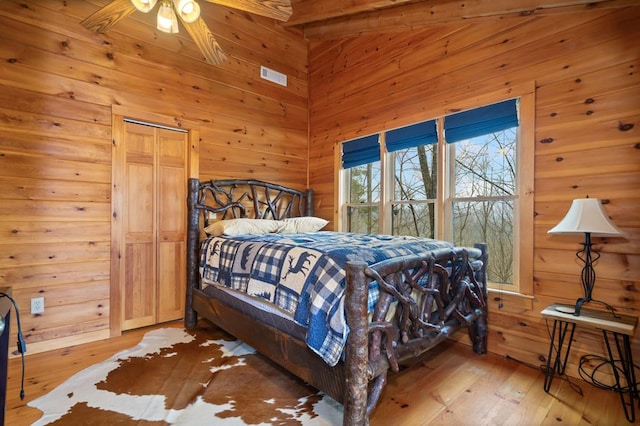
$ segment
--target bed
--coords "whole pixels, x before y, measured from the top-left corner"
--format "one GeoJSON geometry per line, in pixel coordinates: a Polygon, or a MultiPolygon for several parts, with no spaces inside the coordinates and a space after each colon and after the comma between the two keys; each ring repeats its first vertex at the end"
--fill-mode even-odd
{"type": "Polygon", "coordinates": [[[238,179],[203,181],[190,178],[188,195],[187,280],[185,327],[194,328],[199,317],[209,320],[310,384],[344,405],[344,425],[366,424],[384,389],[389,371],[398,371],[403,363],[423,354],[461,329],[467,329],[474,352],[481,354],[487,351],[487,296],[486,275],[488,256],[486,245],[481,243],[471,247],[455,247],[450,242],[403,236],[368,235],[334,232],[320,229],[327,222],[313,216],[313,191],[302,191],[263,181],[238,179]]]}

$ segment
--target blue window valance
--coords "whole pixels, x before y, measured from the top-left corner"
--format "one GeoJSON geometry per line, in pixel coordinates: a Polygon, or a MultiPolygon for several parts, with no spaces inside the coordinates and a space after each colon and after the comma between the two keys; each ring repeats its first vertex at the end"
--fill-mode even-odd
{"type": "Polygon", "coordinates": [[[342,143],[342,167],[345,169],[381,160],[380,159],[380,154],[379,135],[377,134],[372,135],[342,143]]]}
{"type": "Polygon", "coordinates": [[[387,150],[391,152],[423,145],[437,143],[438,139],[437,132],[436,120],[431,120],[400,128],[387,132],[385,138],[387,150]]]}
{"type": "Polygon", "coordinates": [[[446,116],[444,120],[445,138],[447,143],[452,143],[495,132],[518,126],[517,100],[514,99],[446,116]]]}

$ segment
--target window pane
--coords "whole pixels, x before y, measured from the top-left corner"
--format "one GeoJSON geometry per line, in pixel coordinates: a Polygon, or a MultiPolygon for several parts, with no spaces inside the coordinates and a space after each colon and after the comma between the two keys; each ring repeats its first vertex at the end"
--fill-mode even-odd
{"type": "Polygon", "coordinates": [[[380,161],[350,168],[349,173],[350,178],[349,185],[349,191],[350,195],[349,200],[350,203],[367,203],[378,202],[380,199],[380,161]]]}
{"type": "Polygon", "coordinates": [[[433,203],[426,204],[395,204],[392,208],[392,235],[401,235],[420,236],[430,238],[434,238],[434,223],[435,207],[433,203]]]}
{"type": "Polygon", "coordinates": [[[348,230],[350,232],[363,233],[367,234],[378,233],[379,211],[378,206],[347,206],[348,230]]]}
{"type": "Polygon", "coordinates": [[[489,264],[488,277],[491,282],[509,284],[513,283],[513,244],[514,212],[512,200],[503,200],[493,201],[453,202],[453,216],[454,244],[464,246],[470,246],[478,242],[486,242],[491,256],[489,264]]]}
{"type": "Polygon", "coordinates": [[[503,196],[510,196],[515,194],[516,172],[515,160],[517,127],[458,142],[453,144],[455,151],[455,172],[454,197],[503,196]]]}
{"type": "Polygon", "coordinates": [[[424,200],[435,199],[437,194],[437,145],[431,144],[397,151],[394,155],[395,159],[394,200],[424,200]]]}

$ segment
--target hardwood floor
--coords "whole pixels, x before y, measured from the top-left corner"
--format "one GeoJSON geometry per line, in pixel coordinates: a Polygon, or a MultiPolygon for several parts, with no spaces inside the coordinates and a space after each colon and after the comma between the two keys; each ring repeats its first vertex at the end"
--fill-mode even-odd
{"type": "MultiPolygon", "coordinates": [[[[422,359],[390,377],[380,403],[371,419],[371,425],[466,425],[628,425],[618,395],[613,392],[599,389],[579,379],[555,378],[549,395],[543,391],[543,374],[539,366],[528,366],[513,360],[491,354],[483,356],[476,355],[467,346],[453,342],[446,342],[427,354],[422,359]]],[[[119,337],[44,353],[28,355],[25,361],[25,400],[19,398],[21,369],[20,358],[12,358],[9,362],[9,377],[7,391],[6,425],[29,425],[40,417],[40,411],[26,406],[28,402],[46,393],[75,373],[93,364],[106,359],[116,352],[135,345],[151,327],[128,332],[119,337]]],[[[161,325],[181,327],[181,322],[161,325]]]]}

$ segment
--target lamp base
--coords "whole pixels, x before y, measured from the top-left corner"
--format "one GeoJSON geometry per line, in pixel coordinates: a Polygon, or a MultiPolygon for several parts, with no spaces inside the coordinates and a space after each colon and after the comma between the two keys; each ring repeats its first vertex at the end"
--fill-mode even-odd
{"type": "Polygon", "coordinates": [[[579,316],[582,308],[584,304],[592,302],[600,304],[604,306],[613,316],[617,318],[618,316],[616,312],[614,307],[604,301],[593,299],[589,297],[584,297],[586,298],[581,298],[577,299],[574,312],[572,312],[574,316],[579,316]]]}
{"type": "Polygon", "coordinates": [[[573,313],[574,316],[580,316],[580,314],[582,307],[585,303],[589,303],[592,299],[589,297],[585,297],[587,298],[581,298],[577,299],[574,312],[573,313]]]}

